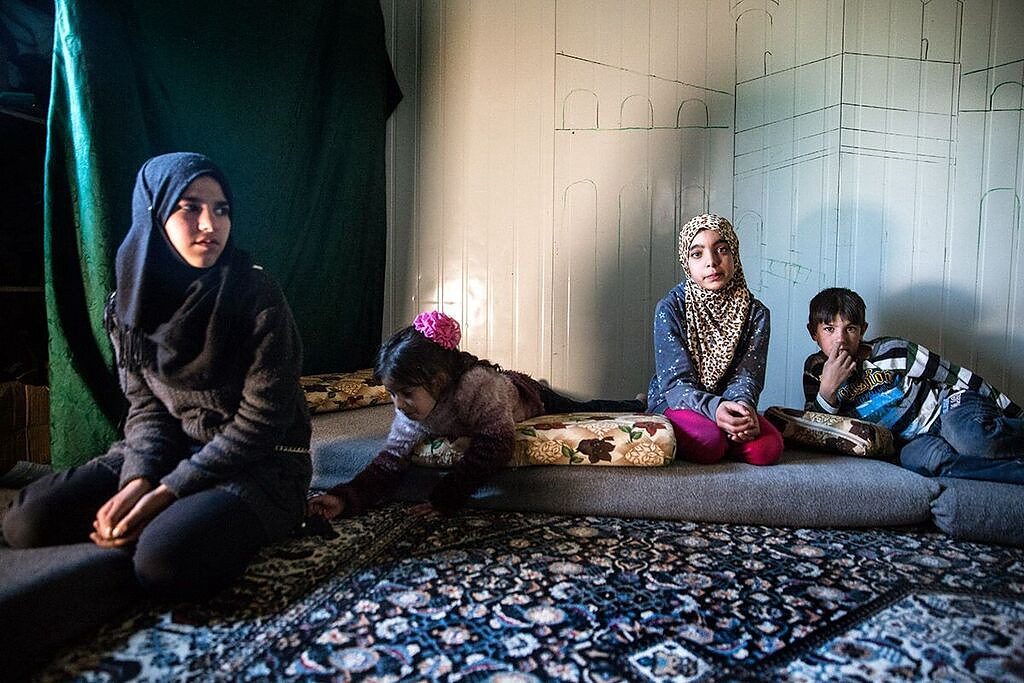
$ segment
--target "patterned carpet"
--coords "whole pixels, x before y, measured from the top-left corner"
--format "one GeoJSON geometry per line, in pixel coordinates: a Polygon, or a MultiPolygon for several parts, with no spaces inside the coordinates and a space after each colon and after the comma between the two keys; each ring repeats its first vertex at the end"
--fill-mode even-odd
{"type": "Polygon", "coordinates": [[[367,680],[531,681],[862,680],[1024,680],[1024,550],[951,541],[941,534],[887,530],[801,530],[654,521],[471,512],[440,520],[415,519],[396,506],[335,524],[336,539],[304,538],[267,550],[235,588],[211,603],[195,606],[151,606],[103,633],[86,648],[65,652],[42,675],[43,680],[367,680]]]}

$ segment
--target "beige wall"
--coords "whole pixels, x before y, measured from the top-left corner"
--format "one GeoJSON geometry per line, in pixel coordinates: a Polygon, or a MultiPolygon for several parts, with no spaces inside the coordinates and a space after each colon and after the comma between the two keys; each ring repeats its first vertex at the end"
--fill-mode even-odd
{"type": "Polygon", "coordinates": [[[398,77],[406,96],[391,124],[391,169],[407,182],[396,182],[390,197],[391,219],[384,329],[390,331],[408,323],[417,312],[439,307],[460,320],[464,333],[463,348],[510,367],[549,378],[551,370],[552,194],[554,118],[552,56],[554,33],[554,5],[542,2],[398,2],[384,10],[391,18],[392,52],[398,77]]]}
{"type": "Polygon", "coordinates": [[[732,217],[741,236],[743,265],[753,292],[771,308],[773,333],[764,405],[801,403],[799,369],[812,344],[804,331],[807,298],[833,283],[857,288],[868,302],[872,333],[907,335],[981,372],[1019,401],[1024,400],[1024,306],[1020,198],[1024,190],[1024,4],[1014,0],[648,0],[395,0],[383,3],[392,57],[406,97],[390,123],[390,226],[384,330],[397,329],[422,310],[441,307],[464,323],[466,349],[583,395],[629,396],[645,389],[652,367],[650,332],[652,306],[680,277],[673,244],[677,226],[698,212],[713,211],[732,217]]]}

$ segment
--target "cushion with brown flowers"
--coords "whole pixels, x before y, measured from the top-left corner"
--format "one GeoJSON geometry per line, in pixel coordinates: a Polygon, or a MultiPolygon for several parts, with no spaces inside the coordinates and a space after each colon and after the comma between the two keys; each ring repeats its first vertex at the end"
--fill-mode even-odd
{"type": "Polygon", "coordinates": [[[774,406],[765,410],[764,417],[781,431],[785,445],[800,448],[809,448],[853,456],[880,458],[894,457],[895,451],[893,436],[885,426],[850,417],[774,406]]]}
{"type": "MultiPolygon", "coordinates": [[[[536,465],[589,465],[647,467],[667,465],[674,459],[676,442],[671,423],[661,415],[618,413],[600,414],[572,413],[539,416],[517,423],[515,429],[514,453],[509,465],[513,467],[536,465]]],[[[412,459],[416,464],[440,467],[449,467],[460,458],[469,444],[469,437],[454,439],[437,438],[424,441],[414,453],[412,459]]]]}
{"type": "Polygon", "coordinates": [[[312,375],[300,377],[300,382],[311,414],[334,412],[382,404],[391,402],[391,398],[384,386],[373,379],[373,369],[367,369],[344,373],[332,373],[312,375]]]}

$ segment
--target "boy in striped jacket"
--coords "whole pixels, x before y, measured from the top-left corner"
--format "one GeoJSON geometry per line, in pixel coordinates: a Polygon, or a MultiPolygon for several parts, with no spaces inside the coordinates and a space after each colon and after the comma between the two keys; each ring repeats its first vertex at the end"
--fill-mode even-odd
{"type": "Polygon", "coordinates": [[[862,338],[867,329],[865,301],[856,293],[846,288],[828,288],[816,295],[809,304],[808,331],[821,350],[806,359],[803,377],[806,409],[853,417],[883,425],[891,430],[901,447],[900,462],[905,467],[926,476],[946,476],[1024,484],[1024,420],[1021,407],[974,372],[954,364],[914,342],[895,337],[881,337],[867,342],[862,338]]]}

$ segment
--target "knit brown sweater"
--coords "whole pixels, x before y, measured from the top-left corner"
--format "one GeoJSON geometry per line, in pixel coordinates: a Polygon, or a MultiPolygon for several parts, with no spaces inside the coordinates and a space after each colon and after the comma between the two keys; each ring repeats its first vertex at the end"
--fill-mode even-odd
{"type": "MultiPolygon", "coordinates": [[[[261,521],[270,540],[281,538],[302,519],[311,472],[309,452],[310,420],[299,380],[301,365],[301,342],[290,309],[279,287],[259,268],[246,273],[247,314],[240,326],[236,348],[240,370],[221,386],[203,390],[172,386],[150,370],[132,371],[121,367],[120,381],[130,404],[123,439],[113,444],[99,462],[119,474],[121,486],[136,478],[145,478],[154,484],[163,483],[179,498],[216,486],[242,499],[261,521]]],[[[113,305],[108,305],[106,315],[114,316],[113,305]]],[[[117,353],[118,334],[111,335],[117,353]]],[[[116,319],[108,321],[116,328],[116,319]]]]}

